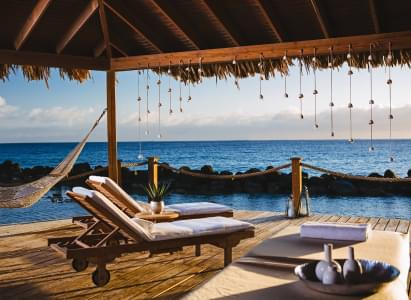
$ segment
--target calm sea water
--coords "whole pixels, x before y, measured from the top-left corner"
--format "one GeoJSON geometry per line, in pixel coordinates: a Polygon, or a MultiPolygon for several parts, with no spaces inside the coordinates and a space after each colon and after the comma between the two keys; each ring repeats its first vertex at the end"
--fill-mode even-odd
{"type": "MultiPolygon", "coordinates": [[[[212,165],[215,170],[244,171],[252,167],[263,168],[269,165],[285,164],[291,156],[301,156],[308,163],[338,171],[361,175],[367,175],[371,172],[383,173],[388,167],[401,176],[405,176],[411,167],[411,140],[395,140],[392,145],[392,152],[395,158],[395,162],[389,162],[390,152],[389,142],[384,140],[375,141],[375,152],[368,152],[369,141],[360,141],[350,144],[345,141],[227,141],[193,142],[146,142],[142,144],[143,156],[159,156],[161,160],[178,167],[185,165],[195,169],[207,164],[212,165]]],[[[312,210],[317,213],[391,217],[411,219],[411,198],[403,197],[340,197],[336,198],[324,197],[312,197],[312,210]]],[[[16,223],[67,218],[84,213],[81,208],[63,196],[64,190],[55,190],[50,192],[32,207],[24,209],[0,209],[0,224],[16,223]]],[[[23,167],[30,167],[38,165],[55,166],[76,143],[37,143],[35,144],[0,144],[0,161],[7,159],[17,162],[23,167]]],[[[200,196],[173,194],[167,199],[168,203],[196,201],[212,201],[226,204],[238,209],[284,211],[286,196],[236,194],[217,196],[200,196]]],[[[107,164],[106,143],[88,143],[79,159],[79,162],[88,162],[93,166],[107,164]]],[[[119,158],[125,162],[136,161],[140,145],[135,142],[121,142],[118,147],[119,151],[119,158]]]]}

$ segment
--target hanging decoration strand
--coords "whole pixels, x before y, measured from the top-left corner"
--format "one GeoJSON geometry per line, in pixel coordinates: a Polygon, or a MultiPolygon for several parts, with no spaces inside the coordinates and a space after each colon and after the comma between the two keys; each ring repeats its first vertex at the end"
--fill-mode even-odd
{"type": "MultiPolygon", "coordinates": [[[[284,74],[284,97],[287,98],[288,98],[287,87],[287,82],[288,70],[286,74],[284,74]]],[[[286,50],[285,53],[283,57],[283,60],[286,65],[287,63],[287,67],[288,67],[288,63],[287,52],[286,50]]]]}
{"type": "Polygon", "coordinates": [[[170,115],[173,114],[172,103],[172,96],[171,79],[171,62],[169,62],[169,65],[167,73],[168,73],[168,86],[169,102],[169,113],[170,115]]]}
{"type": "Polygon", "coordinates": [[[142,149],[141,130],[141,120],[142,122],[141,115],[141,99],[142,101],[140,94],[140,79],[141,71],[137,71],[137,94],[138,112],[138,131],[139,149],[139,153],[137,158],[140,160],[143,160],[144,158],[143,154],[142,153],[142,149]]]}
{"type": "Polygon", "coordinates": [[[263,67],[263,56],[264,55],[260,54],[260,60],[258,64],[259,70],[259,99],[262,100],[263,100],[262,88],[263,72],[264,72],[263,67]]]}
{"type": "Polygon", "coordinates": [[[149,107],[149,88],[150,90],[149,81],[150,80],[149,73],[149,65],[147,66],[146,75],[146,129],[145,134],[148,135],[149,135],[149,116],[150,112],[149,107]]]}
{"type": "Polygon", "coordinates": [[[303,65],[303,61],[302,63],[303,57],[303,50],[301,49],[299,60],[299,93],[298,97],[300,102],[300,119],[302,119],[304,118],[303,113],[303,98],[304,96],[302,92],[302,81],[303,65]]]}
{"type": "Polygon", "coordinates": [[[187,73],[187,77],[188,79],[187,83],[188,87],[188,96],[187,100],[189,103],[192,99],[191,94],[191,85],[190,87],[191,79],[191,60],[189,60],[189,64],[186,69],[187,73]]]}
{"type": "Polygon", "coordinates": [[[334,48],[330,47],[330,51],[329,60],[328,66],[330,67],[330,121],[331,137],[333,137],[335,136],[334,129],[334,124],[333,109],[334,105],[333,98],[333,70],[334,66],[333,49],[334,48]]]}
{"type": "Polygon", "coordinates": [[[162,138],[161,129],[161,109],[162,105],[161,100],[161,69],[159,65],[158,70],[158,79],[157,83],[158,87],[158,136],[157,136],[159,139],[162,138]]]}
{"type": "Polygon", "coordinates": [[[353,138],[352,129],[352,110],[353,106],[352,101],[352,77],[353,73],[352,68],[352,55],[351,50],[352,52],[351,43],[349,46],[349,51],[347,55],[347,61],[349,68],[348,74],[349,78],[349,102],[348,106],[349,110],[349,142],[352,143],[354,142],[353,138]]]}
{"type": "Polygon", "coordinates": [[[317,128],[319,127],[317,120],[317,97],[318,93],[317,86],[317,79],[316,75],[317,65],[316,48],[314,48],[314,56],[312,60],[313,60],[313,68],[314,86],[313,94],[314,96],[314,127],[317,128]]]}
{"type": "Polygon", "coordinates": [[[369,100],[370,108],[370,119],[369,123],[370,127],[370,144],[369,151],[374,151],[373,138],[373,127],[374,123],[373,118],[373,106],[375,102],[374,103],[373,94],[373,72],[372,59],[373,61],[372,52],[372,46],[370,43],[370,50],[368,58],[368,67],[370,82],[370,102],[369,100]]]}
{"type": "Polygon", "coordinates": [[[391,72],[392,60],[393,60],[391,48],[391,43],[389,43],[389,52],[387,56],[388,72],[388,77],[387,84],[389,88],[389,153],[390,157],[389,158],[390,162],[394,162],[394,157],[392,149],[392,121],[394,117],[393,118],[392,109],[392,85],[391,72]]]}
{"type": "Polygon", "coordinates": [[[178,69],[179,73],[178,75],[179,87],[179,110],[181,114],[183,112],[182,101],[183,101],[182,94],[182,70],[181,66],[182,62],[180,60],[178,69]]]}
{"type": "Polygon", "coordinates": [[[235,56],[232,62],[232,63],[234,67],[234,75],[235,73],[234,79],[234,83],[238,90],[240,90],[240,88],[238,76],[239,72],[239,67],[236,60],[236,58],[235,56]]]}

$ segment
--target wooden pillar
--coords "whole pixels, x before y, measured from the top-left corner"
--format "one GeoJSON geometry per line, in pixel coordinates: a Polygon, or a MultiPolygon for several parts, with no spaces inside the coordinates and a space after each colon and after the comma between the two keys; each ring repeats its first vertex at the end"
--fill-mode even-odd
{"type": "Polygon", "coordinates": [[[291,158],[292,168],[292,195],[295,213],[297,213],[298,203],[301,196],[302,190],[302,168],[301,164],[302,158],[298,157],[293,157],[291,158]]]}
{"type": "Polygon", "coordinates": [[[107,127],[108,149],[108,174],[110,178],[116,182],[118,182],[118,174],[117,151],[116,123],[116,111],[115,88],[115,83],[116,79],[114,71],[107,71],[106,74],[107,100],[107,127]]]}
{"type": "Polygon", "coordinates": [[[156,187],[158,186],[158,164],[159,158],[157,157],[148,157],[148,184],[153,185],[156,187]]]}

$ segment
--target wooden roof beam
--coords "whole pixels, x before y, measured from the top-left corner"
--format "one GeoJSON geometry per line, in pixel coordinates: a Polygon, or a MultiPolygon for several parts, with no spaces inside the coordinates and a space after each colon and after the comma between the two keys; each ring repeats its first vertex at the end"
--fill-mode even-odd
{"type": "MultiPolygon", "coordinates": [[[[100,25],[103,36],[103,44],[104,48],[103,48],[98,56],[100,56],[104,49],[106,50],[106,55],[108,59],[111,59],[112,55],[111,45],[107,19],[103,3],[103,0],[98,0],[99,10],[99,15],[100,25]]],[[[96,57],[96,50],[95,48],[94,54],[96,57]]],[[[97,51],[101,51],[98,48],[97,51]]],[[[101,50],[101,45],[100,48],[101,50]]]]}
{"type": "Polygon", "coordinates": [[[51,0],[38,0],[35,6],[21,29],[18,34],[14,42],[15,50],[19,50],[24,43],[28,38],[30,34],[34,28],[45,12],[47,8],[51,2],[51,0]]]}
{"type": "Polygon", "coordinates": [[[283,42],[284,40],[280,33],[278,29],[274,24],[272,20],[268,14],[261,0],[255,0],[255,2],[261,13],[264,20],[268,25],[270,29],[275,36],[276,38],[279,42],[283,42]]]}
{"type": "Polygon", "coordinates": [[[64,49],[67,45],[79,31],[86,22],[96,10],[98,8],[98,4],[97,0],[91,0],[85,8],[80,14],[69,29],[63,36],[63,37],[57,45],[56,50],[57,54],[60,54],[64,49]]]}
{"type": "Polygon", "coordinates": [[[225,32],[225,33],[229,38],[233,46],[240,46],[239,42],[236,39],[233,35],[223,23],[220,19],[215,13],[205,0],[196,0],[195,2],[200,4],[208,14],[212,16],[217,22],[218,25],[221,30],[225,32]]]}
{"type": "Polygon", "coordinates": [[[369,6],[370,12],[372,19],[373,26],[374,28],[374,32],[376,33],[380,33],[380,26],[377,9],[376,6],[375,0],[369,0],[369,6]]]}
{"type": "Polygon", "coordinates": [[[177,24],[161,6],[154,0],[149,0],[149,1],[155,9],[160,14],[167,19],[167,21],[171,23],[177,32],[180,33],[189,44],[192,49],[199,50],[200,48],[196,42],[177,24]]]}
{"type": "Polygon", "coordinates": [[[347,51],[347,47],[351,44],[353,51],[357,53],[367,53],[369,50],[369,45],[373,43],[375,51],[386,50],[388,43],[391,42],[393,50],[398,49],[411,49],[411,31],[388,33],[334,38],[292,42],[276,43],[215,49],[212,49],[158,54],[149,55],[131,56],[124,58],[113,58],[111,61],[111,69],[115,71],[142,69],[146,68],[148,64],[153,66],[168,67],[169,63],[173,66],[177,66],[181,60],[186,65],[190,60],[195,61],[202,57],[203,64],[214,63],[222,63],[231,62],[234,56],[238,61],[245,60],[258,60],[261,54],[268,59],[281,59],[286,51],[288,56],[293,57],[299,57],[302,49],[304,49],[304,55],[310,56],[314,55],[314,49],[316,49],[316,56],[323,56],[329,55],[329,48],[332,47],[335,54],[345,54],[347,51]]]}
{"type": "Polygon", "coordinates": [[[330,36],[327,24],[328,23],[327,20],[323,14],[320,6],[319,0],[310,0],[312,7],[316,16],[317,20],[319,24],[324,37],[325,38],[330,38],[330,36]]]}
{"type": "Polygon", "coordinates": [[[104,0],[104,5],[115,15],[121,20],[135,33],[143,39],[146,43],[150,45],[156,53],[162,53],[163,51],[141,31],[128,20],[119,12],[114,8],[106,2],[104,0]]]}

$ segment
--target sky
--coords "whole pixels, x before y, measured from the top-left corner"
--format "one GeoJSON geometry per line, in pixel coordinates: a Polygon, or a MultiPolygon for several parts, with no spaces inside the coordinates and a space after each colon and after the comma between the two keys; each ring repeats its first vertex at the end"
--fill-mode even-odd
{"type": "MultiPolygon", "coordinates": [[[[263,100],[259,99],[259,77],[253,77],[240,80],[240,90],[235,87],[233,78],[216,82],[214,78],[204,79],[202,83],[191,87],[192,100],[187,102],[188,89],[184,84],[182,89],[183,103],[183,113],[179,113],[178,94],[178,83],[171,78],[173,114],[169,116],[168,77],[163,75],[160,96],[163,105],[160,114],[160,131],[158,124],[158,98],[157,75],[150,73],[149,116],[149,134],[145,135],[147,125],[145,111],[146,102],[145,87],[145,79],[141,74],[140,81],[140,92],[142,99],[141,111],[142,121],[139,135],[138,108],[137,102],[138,88],[138,76],[136,71],[118,72],[116,89],[118,133],[118,141],[159,140],[235,140],[288,139],[331,139],[330,128],[330,70],[317,71],[317,120],[320,127],[314,128],[314,83],[313,74],[304,73],[301,79],[303,97],[303,111],[304,119],[300,119],[299,84],[299,73],[297,67],[292,67],[287,83],[288,98],[284,98],[284,79],[280,76],[262,81],[263,100]],[[161,132],[161,139],[157,138],[161,132]]],[[[5,82],[0,81],[0,142],[50,142],[79,141],[105,107],[105,72],[92,72],[92,79],[82,84],[74,81],[65,81],[60,79],[57,71],[54,71],[48,89],[43,81],[28,81],[18,72],[5,82]]],[[[411,94],[410,69],[395,67],[391,73],[392,81],[392,106],[394,118],[392,122],[392,138],[411,138],[411,94]]],[[[354,139],[366,139],[370,137],[370,127],[368,123],[370,119],[370,83],[368,70],[355,70],[352,79],[352,122],[354,139]]],[[[335,139],[349,139],[349,79],[347,65],[333,72],[333,110],[335,139]]],[[[389,138],[389,94],[386,82],[388,73],[385,68],[373,69],[374,127],[374,138],[389,138]]],[[[106,124],[104,119],[91,138],[92,141],[106,141],[106,124]]]]}

